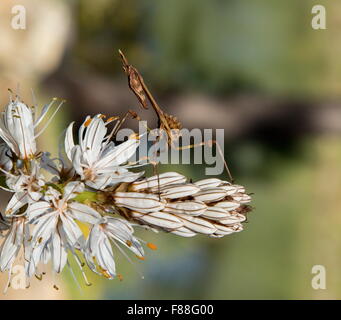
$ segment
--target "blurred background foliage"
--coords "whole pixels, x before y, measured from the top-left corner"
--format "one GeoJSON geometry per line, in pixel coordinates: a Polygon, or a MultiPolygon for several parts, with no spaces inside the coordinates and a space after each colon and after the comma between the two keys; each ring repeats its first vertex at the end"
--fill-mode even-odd
{"type": "MultiPolygon", "coordinates": [[[[136,100],[129,91],[117,52],[120,47],[140,71],[165,110],[179,117],[187,128],[225,128],[225,154],[237,182],[246,186],[248,191],[254,192],[253,209],[244,232],[220,239],[201,237],[186,239],[165,234],[140,233],[142,238],[157,244],[159,250],[148,252],[146,262],[136,261],[137,271],[121,257],[117,256],[117,266],[124,279],[111,281],[90,274],[92,286],[88,288],[82,283],[80,292],[68,271],[63,272],[61,291],[55,291],[48,275],[45,284],[34,280],[31,289],[24,291],[11,290],[4,298],[109,299],[286,299],[341,298],[341,237],[340,232],[341,208],[341,111],[340,107],[341,73],[339,30],[341,26],[341,3],[321,0],[316,3],[310,0],[268,1],[264,0],[81,0],[26,0],[27,30],[10,29],[11,9],[17,0],[3,0],[0,5],[0,68],[1,100],[4,105],[8,99],[6,89],[20,83],[22,96],[31,102],[30,87],[34,89],[41,105],[54,96],[66,98],[68,102],[53,125],[41,140],[41,147],[51,149],[68,123],[76,118],[78,126],[86,114],[103,113],[121,115],[130,107],[139,112],[141,117],[155,124],[153,112],[139,110],[136,100]],[[314,4],[325,5],[327,13],[327,30],[312,30],[311,25],[311,10],[314,4]],[[313,265],[325,265],[327,272],[327,290],[314,290],[311,286],[313,265]],[[144,275],[143,281],[138,272],[144,275]]],[[[160,171],[176,170],[196,179],[204,178],[204,167],[196,165],[161,166],[160,171]]],[[[6,280],[2,274],[1,284],[6,280]]]]}

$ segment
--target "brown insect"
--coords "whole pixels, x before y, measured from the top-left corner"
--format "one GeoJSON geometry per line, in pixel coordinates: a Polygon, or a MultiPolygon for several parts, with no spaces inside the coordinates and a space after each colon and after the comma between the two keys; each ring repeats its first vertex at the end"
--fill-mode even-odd
{"type": "Polygon", "coordinates": [[[158,104],[149,90],[144,81],[142,77],[136,68],[129,64],[127,59],[121,50],[118,51],[122,60],[123,65],[123,69],[128,77],[128,84],[130,88],[133,92],[137,98],[140,104],[143,109],[148,109],[148,101],[153,108],[158,118],[158,126],[160,130],[165,130],[168,138],[168,144],[171,145],[173,141],[179,137],[179,132],[182,126],[179,120],[175,117],[164,112],[158,104]]]}
{"type": "MultiPolygon", "coordinates": [[[[214,140],[208,141],[186,146],[176,147],[174,143],[181,135],[182,123],[174,116],[170,115],[163,111],[156,101],[146,85],[141,75],[136,68],[130,65],[126,57],[120,49],[119,54],[123,64],[123,69],[127,76],[129,88],[133,91],[139,102],[142,109],[148,109],[148,101],[154,110],[158,118],[158,126],[160,130],[164,130],[167,136],[167,142],[170,147],[179,150],[183,150],[207,145],[211,147],[215,144],[219,153],[223,160],[225,168],[232,183],[233,179],[224,157],[223,153],[218,143],[214,140]]],[[[133,118],[140,119],[136,112],[132,111],[128,111],[133,118]]],[[[154,170],[157,170],[154,163],[154,170]]]]}

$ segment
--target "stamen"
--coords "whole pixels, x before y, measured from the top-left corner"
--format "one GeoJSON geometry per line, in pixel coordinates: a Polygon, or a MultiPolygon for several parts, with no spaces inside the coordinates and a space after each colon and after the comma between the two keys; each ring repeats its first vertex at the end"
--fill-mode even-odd
{"type": "Polygon", "coordinates": [[[157,246],[154,244],[150,242],[147,242],[147,246],[152,250],[157,250],[157,246]]]}
{"type": "Polygon", "coordinates": [[[136,271],[140,276],[143,280],[144,278],[144,277],[140,271],[139,271],[137,267],[126,253],[122,249],[116,242],[117,241],[112,241],[119,250],[124,257],[129,261],[136,271]]]}
{"type": "Polygon", "coordinates": [[[92,118],[87,119],[84,123],[84,127],[88,127],[90,124],[92,120],[92,118]]]}
{"type": "Polygon", "coordinates": [[[41,281],[43,277],[42,274],[38,276],[36,273],[35,276],[39,281],[41,281]]]}
{"type": "Polygon", "coordinates": [[[52,121],[54,117],[57,113],[62,105],[64,104],[66,100],[63,100],[57,107],[55,111],[53,113],[50,118],[45,125],[35,136],[35,138],[39,137],[42,134],[52,121]]]}
{"type": "Polygon", "coordinates": [[[67,261],[67,265],[72,277],[76,284],[80,292],[83,293],[82,289],[73,271],[71,266],[70,265],[69,261],[67,261]]]}
{"type": "Polygon", "coordinates": [[[127,240],[126,243],[130,248],[132,246],[132,242],[129,240],[127,240]]]}
{"type": "Polygon", "coordinates": [[[113,116],[109,118],[106,120],[106,122],[107,124],[111,122],[119,119],[119,117],[117,116],[113,116]]]}
{"type": "Polygon", "coordinates": [[[80,269],[86,285],[89,286],[91,286],[91,284],[88,280],[83,268],[82,263],[82,262],[74,251],[75,250],[71,250],[74,258],[80,269]]]}

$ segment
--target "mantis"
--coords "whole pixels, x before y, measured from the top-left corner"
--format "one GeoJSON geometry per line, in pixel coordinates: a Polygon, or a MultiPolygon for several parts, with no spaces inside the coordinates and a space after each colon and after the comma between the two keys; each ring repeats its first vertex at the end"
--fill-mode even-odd
{"type": "MultiPolygon", "coordinates": [[[[167,142],[170,148],[175,148],[178,150],[183,150],[207,145],[210,147],[216,146],[219,153],[224,162],[224,166],[230,181],[233,183],[233,179],[222,151],[218,143],[214,140],[189,145],[180,147],[175,146],[174,142],[180,138],[182,125],[180,121],[174,116],[170,115],[163,111],[153,96],[145,83],[143,78],[137,69],[129,63],[123,52],[119,49],[119,54],[122,62],[123,68],[128,80],[128,86],[137,98],[142,109],[148,109],[148,105],[151,105],[158,119],[158,128],[166,133],[167,137],[167,142]]],[[[136,112],[132,111],[128,112],[135,118],[139,118],[136,112]]],[[[152,163],[155,171],[157,171],[157,167],[155,163],[152,163]]]]}

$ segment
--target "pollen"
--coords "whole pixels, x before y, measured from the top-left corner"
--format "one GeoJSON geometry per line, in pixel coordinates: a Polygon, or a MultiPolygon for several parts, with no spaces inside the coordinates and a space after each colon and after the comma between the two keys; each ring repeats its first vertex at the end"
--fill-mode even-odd
{"type": "Polygon", "coordinates": [[[130,135],[129,138],[130,139],[140,140],[140,138],[138,134],[136,133],[134,133],[130,135]]]}
{"type": "Polygon", "coordinates": [[[148,242],[147,245],[151,250],[157,250],[157,246],[154,244],[150,242],[148,242]]]}
{"type": "Polygon", "coordinates": [[[37,276],[39,275],[35,275],[36,278],[40,281],[41,281],[43,277],[42,276],[42,275],[37,276]]]}
{"type": "Polygon", "coordinates": [[[106,120],[107,123],[110,122],[120,119],[119,118],[118,116],[114,116],[109,118],[106,120]]]}
{"type": "Polygon", "coordinates": [[[130,248],[132,246],[132,242],[129,240],[127,240],[126,243],[130,248]]]}
{"type": "Polygon", "coordinates": [[[54,284],[53,287],[55,290],[59,290],[59,287],[58,286],[54,284]]]}
{"type": "Polygon", "coordinates": [[[136,257],[140,260],[145,261],[145,257],[136,255],[136,257]]]}
{"type": "Polygon", "coordinates": [[[118,276],[119,281],[123,281],[123,276],[121,274],[117,274],[117,278],[118,276]]]}
{"type": "Polygon", "coordinates": [[[89,126],[92,120],[92,118],[89,118],[89,119],[85,121],[84,126],[87,127],[89,126]]]}
{"type": "Polygon", "coordinates": [[[105,278],[110,279],[111,277],[107,270],[104,269],[100,266],[98,266],[100,272],[105,278]]]}

